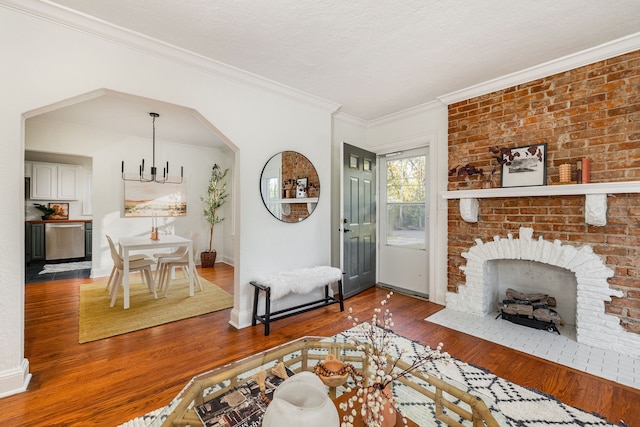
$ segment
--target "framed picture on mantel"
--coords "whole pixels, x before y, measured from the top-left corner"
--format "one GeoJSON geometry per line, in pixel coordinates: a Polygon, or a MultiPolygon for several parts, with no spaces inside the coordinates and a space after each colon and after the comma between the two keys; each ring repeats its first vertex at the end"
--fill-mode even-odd
{"type": "Polygon", "coordinates": [[[547,143],[543,143],[510,149],[509,153],[503,154],[503,158],[501,174],[501,187],[509,187],[540,186],[546,185],[546,177],[547,171],[546,167],[547,147],[547,143]]]}

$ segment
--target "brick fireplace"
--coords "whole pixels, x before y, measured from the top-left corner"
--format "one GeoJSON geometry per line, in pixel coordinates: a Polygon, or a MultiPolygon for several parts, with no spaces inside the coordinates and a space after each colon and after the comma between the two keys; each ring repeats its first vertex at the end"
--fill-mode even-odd
{"type": "MultiPolygon", "coordinates": [[[[547,142],[547,185],[559,182],[559,165],[566,163],[574,165],[572,178],[575,179],[575,163],[580,158],[591,159],[591,183],[640,182],[640,50],[558,74],[449,105],[449,170],[467,163],[488,172],[497,164],[488,148],[493,147],[512,148],[547,142]]],[[[600,261],[598,280],[600,286],[595,303],[601,310],[597,316],[611,329],[597,331],[596,336],[623,329],[625,338],[613,345],[630,346],[626,353],[638,351],[634,346],[640,336],[640,194],[635,192],[610,195],[607,199],[606,225],[590,225],[585,222],[585,195],[486,198],[480,200],[477,222],[467,222],[461,217],[458,199],[448,199],[448,228],[447,303],[466,305],[458,295],[469,292],[467,282],[471,266],[466,256],[473,256],[473,246],[492,246],[496,235],[502,241],[510,234],[518,236],[520,228],[529,228],[544,236],[545,246],[553,245],[556,240],[567,254],[592,252],[600,261]]],[[[448,191],[481,189],[483,179],[477,175],[468,177],[455,175],[449,178],[448,191]]],[[[500,187],[500,166],[493,176],[493,187],[500,187]]],[[[580,287],[585,286],[581,271],[576,271],[580,287]]],[[[580,325],[581,334],[590,327],[580,325]]],[[[481,314],[485,308],[473,307],[481,314]]]]}
{"type": "MultiPolygon", "coordinates": [[[[608,280],[614,274],[613,270],[607,267],[589,245],[575,246],[557,241],[548,241],[540,236],[534,240],[534,229],[522,227],[519,231],[519,236],[509,235],[505,237],[495,236],[492,240],[487,242],[477,239],[475,244],[462,254],[467,264],[460,267],[466,278],[465,284],[459,286],[457,292],[448,292],[446,296],[447,308],[480,316],[491,315],[496,312],[498,301],[501,297],[497,291],[499,284],[493,282],[488,274],[487,263],[493,260],[527,260],[566,269],[575,274],[577,286],[575,325],[577,342],[595,347],[614,350],[620,353],[640,357],[640,335],[626,331],[621,325],[618,317],[605,313],[605,302],[610,301],[612,296],[621,297],[623,292],[609,287],[608,280]]],[[[573,284],[559,283],[555,286],[573,286],[573,284]]],[[[573,319],[566,319],[568,323],[573,323],[573,319]]]]}

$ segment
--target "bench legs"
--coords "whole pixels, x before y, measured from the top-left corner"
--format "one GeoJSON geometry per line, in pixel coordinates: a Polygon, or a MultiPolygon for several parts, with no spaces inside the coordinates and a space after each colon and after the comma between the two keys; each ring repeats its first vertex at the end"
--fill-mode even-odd
{"type": "Polygon", "coordinates": [[[271,291],[270,287],[262,285],[256,282],[250,282],[254,287],[254,295],[252,317],[252,326],[256,326],[258,321],[264,324],[264,335],[267,336],[270,334],[270,322],[312,310],[318,308],[334,304],[339,303],[341,312],[344,312],[344,298],[342,280],[338,280],[338,300],[333,295],[330,285],[326,285],[323,299],[277,311],[272,313],[271,310],[271,291]],[[258,306],[260,291],[265,292],[265,311],[264,315],[258,315],[258,306]]]}
{"type": "Polygon", "coordinates": [[[252,326],[256,326],[257,321],[261,321],[264,325],[265,331],[265,336],[268,336],[270,332],[270,314],[271,292],[270,287],[263,286],[253,282],[250,283],[255,287],[254,292],[254,296],[252,318],[252,326]],[[257,313],[258,310],[259,294],[261,290],[265,292],[265,312],[264,316],[259,316],[257,313]]]}

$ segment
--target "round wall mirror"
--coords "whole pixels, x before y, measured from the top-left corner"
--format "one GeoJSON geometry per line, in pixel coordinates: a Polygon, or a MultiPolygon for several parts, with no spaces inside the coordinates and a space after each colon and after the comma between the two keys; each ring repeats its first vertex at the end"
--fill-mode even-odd
{"type": "Polygon", "coordinates": [[[274,217],[284,222],[299,222],[304,220],[312,213],[316,206],[319,198],[320,186],[318,174],[312,163],[303,155],[294,151],[283,151],[271,157],[264,167],[261,175],[260,184],[261,195],[265,206],[274,217]]]}

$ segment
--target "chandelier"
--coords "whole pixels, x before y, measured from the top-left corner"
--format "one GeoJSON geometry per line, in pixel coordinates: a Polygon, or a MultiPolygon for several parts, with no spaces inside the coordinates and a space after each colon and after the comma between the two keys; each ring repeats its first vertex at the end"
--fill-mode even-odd
{"type": "Polygon", "coordinates": [[[157,175],[157,169],[155,165],[155,120],[160,114],[151,111],[149,114],[152,118],[153,124],[153,145],[152,164],[149,174],[145,174],[145,163],[143,158],[139,169],[139,178],[126,178],[124,170],[124,161],[122,161],[121,171],[123,181],[138,181],[144,183],[149,182],[153,182],[162,184],[166,183],[177,184],[181,184],[183,181],[183,167],[180,168],[180,180],[169,180],[169,161],[166,162],[166,168],[163,168],[162,178],[157,175]]]}

